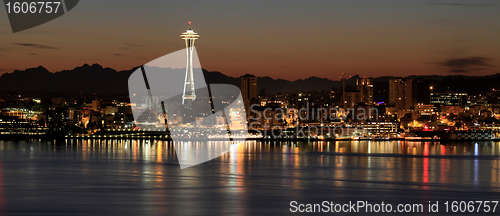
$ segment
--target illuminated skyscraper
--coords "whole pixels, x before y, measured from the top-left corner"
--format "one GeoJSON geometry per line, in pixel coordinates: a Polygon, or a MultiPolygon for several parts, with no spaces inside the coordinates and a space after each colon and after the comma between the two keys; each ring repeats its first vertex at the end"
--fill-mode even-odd
{"type": "Polygon", "coordinates": [[[244,102],[245,108],[247,111],[247,117],[250,113],[250,107],[253,99],[254,103],[258,96],[257,95],[257,79],[258,78],[253,75],[247,74],[241,77],[241,87],[242,97],[244,102]]]}
{"type": "Polygon", "coordinates": [[[199,35],[192,30],[191,27],[191,22],[189,22],[189,27],[185,32],[180,35],[183,40],[185,40],[186,45],[187,57],[187,63],[186,70],[184,87],[182,99],[182,105],[186,104],[186,99],[187,101],[187,105],[190,106],[192,101],[196,99],[194,80],[193,71],[193,64],[192,62],[194,47],[195,40],[199,38],[199,35]]]}
{"type": "Polygon", "coordinates": [[[370,78],[360,78],[358,79],[357,80],[356,87],[357,89],[360,93],[360,101],[367,105],[373,105],[373,88],[372,79],[370,78]]]}
{"type": "Polygon", "coordinates": [[[435,106],[439,108],[443,106],[463,106],[467,104],[468,94],[466,93],[431,93],[430,95],[431,99],[430,103],[435,106]]]}
{"type": "Polygon", "coordinates": [[[389,106],[394,107],[397,109],[405,109],[405,110],[409,109],[414,105],[413,96],[413,80],[411,79],[407,79],[399,77],[395,77],[390,79],[389,84],[389,106]]]}
{"type": "Polygon", "coordinates": [[[257,97],[257,77],[256,77],[253,75],[247,74],[241,77],[241,88],[243,99],[246,102],[248,102],[253,99],[255,100],[257,97]]]}

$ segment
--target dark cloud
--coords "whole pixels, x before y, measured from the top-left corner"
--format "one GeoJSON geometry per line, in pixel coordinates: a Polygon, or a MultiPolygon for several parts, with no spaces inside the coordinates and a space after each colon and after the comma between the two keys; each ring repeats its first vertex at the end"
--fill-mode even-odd
{"type": "Polygon", "coordinates": [[[0,47],[0,52],[7,51],[13,49],[10,47],[0,47]]]}
{"type": "Polygon", "coordinates": [[[126,43],[126,45],[134,47],[147,48],[147,46],[143,45],[130,43],[126,43]]]}
{"type": "Polygon", "coordinates": [[[114,54],[114,56],[123,56],[123,54],[114,54]]]}
{"type": "Polygon", "coordinates": [[[29,55],[37,55],[39,54],[33,53],[29,53],[29,55]]]}
{"type": "Polygon", "coordinates": [[[457,3],[431,3],[431,5],[449,6],[453,6],[468,7],[488,7],[495,6],[497,5],[491,4],[473,4],[457,3]]]}
{"type": "Polygon", "coordinates": [[[440,26],[451,27],[460,27],[464,26],[464,22],[465,23],[463,20],[455,19],[435,19],[431,20],[425,22],[431,24],[432,24],[440,26]]]}
{"type": "Polygon", "coordinates": [[[491,65],[487,63],[491,60],[490,59],[483,57],[469,57],[465,58],[462,58],[448,59],[437,63],[439,65],[448,69],[450,73],[468,73],[473,71],[482,70],[486,68],[491,66],[491,65]]]}
{"type": "Polygon", "coordinates": [[[39,44],[23,43],[13,43],[16,45],[28,47],[40,49],[58,49],[60,48],[48,46],[39,44]]]}
{"type": "Polygon", "coordinates": [[[126,43],[125,46],[119,48],[119,49],[133,52],[137,52],[147,50],[147,46],[138,44],[126,43]]]}

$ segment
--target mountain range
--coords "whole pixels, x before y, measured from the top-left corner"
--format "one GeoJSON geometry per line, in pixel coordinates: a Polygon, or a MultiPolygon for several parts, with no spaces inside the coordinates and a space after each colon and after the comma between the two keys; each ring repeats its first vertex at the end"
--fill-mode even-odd
{"type": "MultiPolygon", "coordinates": [[[[65,70],[53,73],[41,66],[24,70],[16,70],[10,73],[4,73],[0,78],[0,91],[25,92],[56,92],[119,93],[127,94],[128,90],[128,79],[131,73],[135,71],[137,67],[129,70],[117,71],[111,68],[105,68],[98,64],[89,65],[85,64],[70,70],[65,70]]],[[[434,86],[435,91],[446,91],[465,92],[471,94],[475,94],[490,91],[495,88],[500,89],[500,73],[481,77],[457,75],[408,76],[405,78],[420,78],[428,80],[429,84],[434,86]]],[[[270,77],[258,77],[258,88],[260,92],[263,89],[267,94],[275,94],[279,92],[304,92],[318,90],[325,90],[340,89],[342,85],[342,80],[332,80],[313,76],[306,79],[302,79],[291,81],[280,79],[274,79],[270,77]]],[[[207,83],[225,83],[240,86],[240,77],[231,77],[217,71],[211,71],[203,70],[204,75],[207,83]]],[[[375,98],[377,101],[377,93],[381,93],[388,90],[388,82],[391,77],[387,76],[373,78],[375,98]]],[[[346,79],[346,89],[353,89],[359,76],[356,75],[346,79]]],[[[387,97],[384,96],[379,98],[381,101],[387,97]]]]}

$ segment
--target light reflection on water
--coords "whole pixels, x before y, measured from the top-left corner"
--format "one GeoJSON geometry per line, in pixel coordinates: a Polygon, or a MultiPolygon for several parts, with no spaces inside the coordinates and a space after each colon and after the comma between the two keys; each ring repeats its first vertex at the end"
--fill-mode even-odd
{"type": "MultiPolygon", "coordinates": [[[[235,214],[251,215],[258,214],[287,214],[290,200],[306,202],[333,200],[341,203],[360,200],[368,200],[389,202],[426,203],[430,200],[475,200],[498,199],[500,192],[500,143],[491,142],[449,143],[388,141],[384,142],[371,141],[349,142],[270,142],[250,141],[231,147],[230,153],[200,165],[186,169],[180,170],[172,143],[163,141],[125,140],[69,140],[63,143],[45,142],[0,142],[0,212],[10,214],[49,214],[53,213],[70,214],[164,215],[235,214]]],[[[188,148],[197,148],[201,143],[186,143],[188,148]]]]}

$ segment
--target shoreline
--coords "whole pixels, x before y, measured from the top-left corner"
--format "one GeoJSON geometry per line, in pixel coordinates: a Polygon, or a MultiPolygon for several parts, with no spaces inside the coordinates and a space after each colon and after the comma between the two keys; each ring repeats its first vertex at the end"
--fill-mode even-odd
{"type": "MultiPolygon", "coordinates": [[[[134,136],[112,135],[68,135],[64,136],[42,135],[37,136],[13,135],[0,135],[0,141],[21,140],[45,140],[43,141],[52,140],[83,140],[87,139],[92,140],[110,140],[115,139],[138,140],[151,140],[168,141],[172,141],[172,139],[167,138],[160,136],[134,136]]],[[[418,139],[392,138],[380,139],[371,139],[361,138],[357,139],[345,138],[341,138],[337,139],[333,138],[317,139],[319,138],[248,138],[244,139],[234,138],[230,141],[242,141],[246,140],[257,141],[298,141],[307,142],[330,141],[349,141],[353,142],[366,141],[398,141],[421,142],[462,142],[485,141],[500,142],[500,138],[490,139],[424,139],[426,138],[418,139]]],[[[226,139],[176,139],[179,141],[226,141],[226,139]]]]}

